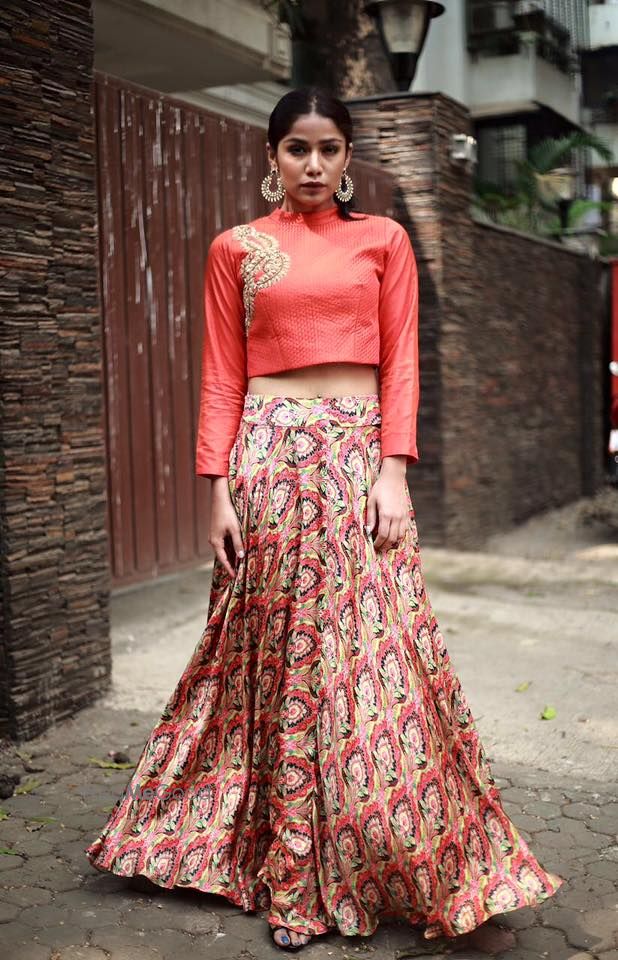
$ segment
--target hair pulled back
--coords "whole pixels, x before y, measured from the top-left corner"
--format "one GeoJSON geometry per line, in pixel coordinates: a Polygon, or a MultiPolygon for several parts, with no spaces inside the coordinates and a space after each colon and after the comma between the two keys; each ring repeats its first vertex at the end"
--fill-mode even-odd
{"type": "MultiPolygon", "coordinates": [[[[279,143],[289,132],[298,117],[314,112],[323,117],[332,120],[345,139],[346,149],[352,141],[352,121],[349,111],[343,102],[332,95],[325,89],[315,85],[310,85],[291,90],[280,98],[270,115],[268,127],[268,142],[275,152],[279,143]]],[[[344,219],[351,220],[350,212],[355,206],[355,196],[346,202],[339,200],[335,194],[334,199],[339,209],[340,216],[344,219]]]]}

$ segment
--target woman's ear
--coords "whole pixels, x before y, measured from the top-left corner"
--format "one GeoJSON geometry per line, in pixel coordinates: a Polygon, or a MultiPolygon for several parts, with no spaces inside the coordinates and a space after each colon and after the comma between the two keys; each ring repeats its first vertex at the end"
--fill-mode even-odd
{"type": "Polygon", "coordinates": [[[345,164],[346,168],[348,167],[352,157],[353,151],[353,144],[354,143],[350,142],[346,154],[346,160],[345,164]]]}
{"type": "Polygon", "coordinates": [[[266,146],[267,156],[267,160],[269,165],[276,160],[276,156],[269,143],[267,142],[266,146]]]}

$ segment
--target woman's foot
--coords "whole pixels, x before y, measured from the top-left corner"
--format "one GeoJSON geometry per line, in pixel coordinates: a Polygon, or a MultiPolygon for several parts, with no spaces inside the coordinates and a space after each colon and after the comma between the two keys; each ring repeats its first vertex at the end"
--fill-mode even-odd
{"type": "Polygon", "coordinates": [[[271,932],[272,938],[277,945],[288,950],[291,948],[305,946],[310,940],[312,935],[295,932],[284,926],[271,927],[271,932]]]}

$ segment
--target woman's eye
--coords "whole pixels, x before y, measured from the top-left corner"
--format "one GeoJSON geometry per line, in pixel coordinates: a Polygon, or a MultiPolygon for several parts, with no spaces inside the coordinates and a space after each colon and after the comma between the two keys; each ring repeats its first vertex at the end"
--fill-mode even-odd
{"type": "MultiPolygon", "coordinates": [[[[300,145],[289,146],[289,152],[294,155],[298,155],[305,152],[305,148],[300,145]]],[[[339,149],[337,145],[332,145],[324,147],[324,153],[331,155],[338,153],[339,149]]]]}

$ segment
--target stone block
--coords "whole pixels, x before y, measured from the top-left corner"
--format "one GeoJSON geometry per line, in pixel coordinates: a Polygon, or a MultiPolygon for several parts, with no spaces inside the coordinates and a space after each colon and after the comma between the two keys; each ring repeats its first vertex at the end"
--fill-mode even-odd
{"type": "Polygon", "coordinates": [[[30,944],[11,946],[10,960],[50,960],[52,953],[52,949],[46,945],[33,943],[28,943],[30,944]]]}
{"type": "Polygon", "coordinates": [[[148,942],[148,935],[143,931],[138,931],[127,927],[123,925],[115,924],[94,929],[89,941],[94,945],[108,952],[123,948],[147,946],[148,942]]]}
{"type": "Polygon", "coordinates": [[[585,821],[593,817],[599,818],[601,811],[599,807],[585,802],[566,803],[562,811],[564,816],[585,821]]]}
{"type": "MultiPolygon", "coordinates": [[[[220,935],[213,940],[208,942],[207,953],[208,960],[229,960],[238,956],[242,956],[243,951],[248,951],[248,946],[247,941],[232,935],[220,935]]],[[[258,954],[259,960],[268,960],[272,957],[278,956],[279,960],[281,960],[281,949],[272,944],[269,940],[260,945],[258,954]]],[[[256,951],[258,950],[257,943],[253,942],[251,947],[251,951],[256,951]]]]}
{"type": "Polygon", "coordinates": [[[52,899],[53,895],[51,891],[46,889],[32,886],[16,886],[2,889],[2,898],[5,902],[17,904],[20,908],[49,903],[52,899]]]}
{"type": "Polygon", "coordinates": [[[14,920],[19,916],[22,910],[22,907],[14,903],[2,902],[0,900],[0,924],[3,924],[9,921],[14,920]]]}
{"type": "Polygon", "coordinates": [[[84,930],[78,926],[60,921],[55,925],[51,925],[43,927],[36,927],[36,937],[38,942],[49,946],[57,950],[63,947],[86,945],[87,941],[87,936],[84,930]]]}
{"type": "Polygon", "coordinates": [[[107,956],[105,952],[98,948],[90,946],[73,946],[61,948],[58,955],[58,960],[107,960],[107,956]]]}
{"type": "Polygon", "coordinates": [[[144,946],[122,947],[114,949],[111,954],[110,960],[165,960],[160,952],[154,948],[143,945],[144,946]]]}
{"type": "Polygon", "coordinates": [[[563,951],[566,947],[566,939],[562,931],[541,926],[532,926],[518,933],[518,944],[525,949],[534,951],[539,955],[544,954],[553,958],[558,955],[558,951],[563,951]]]}
{"type": "Polygon", "coordinates": [[[526,814],[541,818],[546,821],[561,815],[561,809],[559,804],[547,802],[539,800],[523,803],[523,810],[526,814]]]}
{"type": "Polygon", "coordinates": [[[262,918],[256,915],[248,914],[240,914],[235,916],[227,917],[224,926],[225,933],[241,940],[248,941],[256,939],[259,935],[265,922],[262,918]]]}

